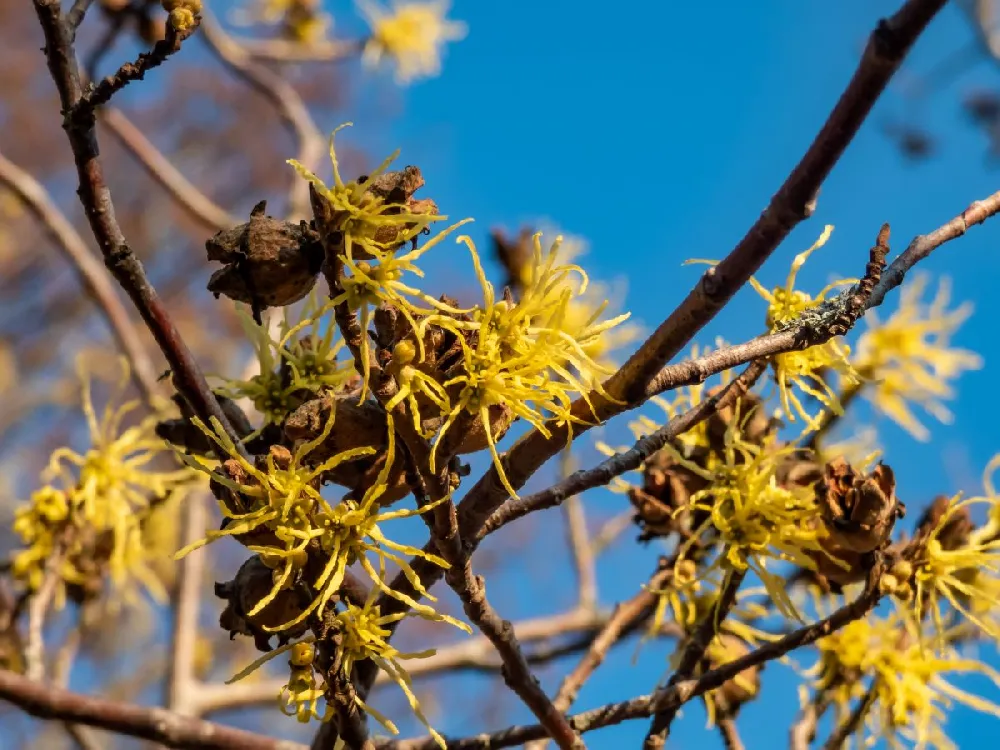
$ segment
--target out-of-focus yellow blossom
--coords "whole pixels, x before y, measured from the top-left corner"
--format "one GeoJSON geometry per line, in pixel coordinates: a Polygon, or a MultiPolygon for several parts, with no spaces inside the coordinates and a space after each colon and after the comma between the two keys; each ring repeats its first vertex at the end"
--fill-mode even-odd
{"type": "Polygon", "coordinates": [[[467,235],[459,238],[469,249],[484,296],[484,304],[473,311],[469,321],[440,314],[431,315],[420,322],[421,328],[432,323],[457,333],[464,354],[464,372],[443,383],[444,387],[462,386],[435,439],[434,449],[462,411],[481,417],[494,462],[504,488],[513,496],[517,495],[503,471],[489,419],[489,407],[502,404],[544,434],[551,435],[546,424],[551,419],[562,425],[582,421],[569,412],[574,396],[582,396],[588,404],[591,389],[609,398],[599,381],[611,372],[595,363],[584,348],[630,317],[626,314],[602,322],[592,315],[587,324],[571,334],[563,327],[569,303],[586,291],[587,275],[576,265],[556,265],[560,244],[558,237],[543,259],[540,236],[535,236],[531,279],[516,303],[496,298],[494,288],[486,278],[476,247],[467,235]],[[472,344],[460,333],[475,332],[472,344]]]}
{"type": "MultiPolygon", "coordinates": [[[[834,338],[801,351],[793,351],[775,355],[773,365],[783,411],[792,422],[799,416],[806,424],[807,431],[820,427],[822,412],[813,414],[808,411],[794,389],[814,398],[827,409],[841,415],[843,409],[837,394],[825,379],[826,371],[831,370],[840,374],[846,383],[856,383],[859,377],[848,361],[849,347],[838,338],[834,338]]],[[[834,228],[829,224],[815,244],[795,257],[784,286],[768,291],[754,278],[749,279],[752,286],[768,303],[766,322],[769,332],[780,331],[806,311],[820,306],[834,289],[853,284],[855,280],[840,280],[826,286],[815,297],[795,289],[796,276],[811,254],[825,245],[834,228]]]]}
{"type": "Polygon", "coordinates": [[[280,23],[283,36],[292,41],[307,45],[320,41],[326,37],[332,26],[332,18],[321,11],[322,0],[257,0],[250,7],[237,15],[237,20],[242,23],[251,24],[275,24],[280,23]]]}
{"type": "Polygon", "coordinates": [[[300,404],[302,398],[325,389],[338,390],[355,375],[353,357],[337,358],[344,345],[330,314],[332,303],[320,304],[314,294],[301,309],[297,323],[291,319],[288,307],[284,308],[275,339],[271,338],[271,323],[267,318],[258,326],[244,308],[237,307],[237,315],[244,330],[255,351],[259,373],[246,380],[235,379],[225,380],[218,393],[235,399],[247,398],[264,418],[264,424],[279,423],[300,404]]]}
{"type": "Polygon", "coordinates": [[[912,615],[916,621],[929,615],[937,634],[938,645],[943,645],[944,635],[949,624],[946,609],[947,605],[981,629],[992,638],[1000,640],[1000,624],[993,618],[982,614],[1000,610],[1000,540],[990,539],[980,541],[973,536],[957,549],[945,549],[938,536],[957,513],[970,506],[984,504],[994,508],[994,500],[986,498],[973,498],[962,500],[957,495],[951,499],[947,508],[912,562],[915,595],[912,604],[912,615]]]}
{"type": "Polygon", "coordinates": [[[864,387],[863,394],[883,413],[921,441],[929,440],[930,434],[911,411],[910,404],[917,404],[933,417],[944,423],[951,422],[951,414],[941,401],[954,396],[950,382],[967,370],[980,369],[983,360],[974,352],[949,346],[951,337],[972,312],[971,304],[966,303],[949,312],[950,286],[946,278],[940,281],[936,296],[928,305],[920,301],[930,279],[926,274],[918,274],[901,289],[899,309],[886,322],[879,322],[873,310],[866,317],[870,328],[859,339],[853,365],[869,382],[864,387]]]}
{"type": "Polygon", "coordinates": [[[317,465],[308,465],[308,455],[329,436],[336,411],[332,411],[323,431],[314,440],[301,444],[294,453],[271,450],[262,468],[244,458],[215,419],[210,430],[198,418],[192,421],[217,445],[225,457],[236,462],[248,481],[240,483],[212,469],[198,457],[183,456],[191,465],[211,475],[215,481],[253,503],[245,512],[236,512],[220,501],[220,510],[230,522],[220,530],[210,530],[204,538],[177,552],[178,558],[223,536],[240,536],[269,529],[274,541],[248,544],[247,549],[258,554],[264,563],[275,570],[273,589],[246,614],[251,617],[264,609],[285,589],[291,587],[308,561],[308,547],[316,541],[328,562],[311,585],[317,596],[300,614],[288,622],[266,630],[273,632],[292,628],[316,611],[321,612],[340,588],[349,566],[356,563],[368,574],[377,589],[409,605],[420,617],[465,626],[385,584],[368,555],[397,564],[408,576],[419,596],[434,601],[403,556],[419,556],[447,569],[446,560],[409,545],[398,544],[383,536],[379,523],[414,516],[434,508],[435,502],[414,510],[381,511],[378,500],[385,491],[394,459],[394,427],[389,419],[387,457],[377,478],[360,500],[348,496],[334,506],[322,497],[317,487],[322,474],[351,459],[373,454],[374,448],[357,448],[346,450],[317,465]]]}
{"type": "MultiPolygon", "coordinates": [[[[95,564],[93,545],[107,547],[107,568],[113,583],[122,588],[132,579],[143,585],[155,599],[161,600],[166,596],[162,585],[149,566],[149,552],[143,542],[142,524],[155,504],[168,501],[175,494],[186,491],[194,477],[188,469],[158,470],[151,466],[157,459],[170,458],[170,452],[154,432],[157,416],[151,415],[124,429],[125,419],[139,407],[139,402],[129,402],[117,407],[112,406],[128,385],[129,369],[123,358],[117,392],[108,402],[99,418],[94,408],[89,377],[81,369],[82,405],[90,433],[90,448],[82,455],[66,447],[55,450],[42,476],[45,485],[32,495],[31,501],[17,510],[13,528],[27,548],[14,555],[14,575],[34,590],[41,584],[48,559],[61,555],[59,601],[64,600],[65,584],[84,584],[88,576],[79,570],[82,563],[95,564]]],[[[128,596],[130,592],[124,587],[122,593],[128,596]]]]}
{"type": "Polygon", "coordinates": [[[376,65],[384,58],[390,58],[396,66],[396,81],[403,86],[417,78],[438,76],[441,68],[441,49],[446,42],[462,40],[467,32],[466,24],[445,19],[450,3],[445,0],[394,0],[391,10],[372,0],[358,0],[357,5],[373,31],[364,49],[363,60],[370,65],[376,65]]]}
{"type": "Polygon", "coordinates": [[[871,678],[875,698],[866,722],[870,737],[887,739],[890,747],[902,747],[902,741],[919,748],[928,747],[951,749],[956,747],[947,737],[942,728],[951,707],[956,703],[1000,718],[1000,707],[953,685],[945,676],[983,675],[1000,688],[1000,674],[980,661],[963,658],[951,647],[937,652],[925,646],[913,624],[894,616],[884,619],[870,617],[855,621],[816,643],[821,656],[810,672],[818,687],[828,689],[841,720],[851,712],[851,700],[858,700],[866,693],[865,678],[871,678]]]}
{"type": "Polygon", "coordinates": [[[731,420],[726,430],[724,450],[717,464],[710,469],[690,461],[679,452],[667,445],[677,463],[709,482],[709,486],[692,494],[689,501],[690,509],[704,512],[709,516],[693,537],[713,526],[726,550],[721,562],[739,570],[753,570],[760,578],[781,614],[789,618],[800,619],[787,591],[784,578],[768,570],[768,565],[776,561],[786,561],[808,569],[816,569],[811,555],[826,555],[821,542],[826,533],[824,526],[815,522],[820,513],[813,488],[796,485],[779,486],[776,475],[783,458],[795,450],[793,445],[778,448],[773,437],[758,445],[745,440],[740,432],[738,420],[731,420]]]}
{"type": "MultiPolygon", "coordinates": [[[[334,146],[335,134],[347,124],[337,128],[331,138],[330,155],[333,166],[334,185],[329,187],[294,159],[288,161],[301,176],[313,184],[319,194],[331,204],[337,228],[343,233],[345,250],[341,258],[346,272],[341,280],[342,292],[333,298],[332,305],[346,303],[352,312],[360,312],[361,330],[367,332],[373,309],[381,304],[394,305],[415,328],[414,315],[428,314],[435,309],[458,315],[462,312],[439,301],[402,281],[404,274],[424,275],[414,262],[468,219],[444,230],[418,248],[405,252],[399,251],[405,243],[411,241],[436,221],[445,220],[444,216],[412,212],[407,206],[387,202],[366,190],[369,182],[384,172],[400,152],[393,153],[362,183],[355,181],[343,183],[334,146]],[[427,307],[418,307],[411,298],[421,300],[427,307]]],[[[361,396],[366,397],[369,378],[370,342],[365,334],[361,342],[364,387],[361,396]]],[[[423,341],[417,337],[422,356],[423,341]]]]}

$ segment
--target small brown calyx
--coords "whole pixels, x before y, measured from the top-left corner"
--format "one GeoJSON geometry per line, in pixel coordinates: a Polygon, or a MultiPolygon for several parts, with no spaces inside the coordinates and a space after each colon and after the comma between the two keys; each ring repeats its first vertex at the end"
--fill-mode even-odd
{"type": "Polygon", "coordinates": [[[254,208],[247,223],[219,232],[206,242],[208,260],[224,263],[225,267],[213,273],[207,287],[215,296],[224,295],[236,301],[251,305],[256,319],[260,321],[260,312],[269,307],[285,306],[302,299],[312,290],[322,266],[324,253],[318,234],[304,223],[294,224],[265,215],[266,201],[261,201],[254,208]]]}
{"type": "Polygon", "coordinates": [[[817,499],[832,543],[830,551],[835,557],[841,549],[865,555],[887,544],[897,518],[902,518],[906,507],[896,499],[894,474],[889,467],[880,462],[869,475],[858,474],[842,456],[827,463],[823,478],[816,486],[817,499]]]}

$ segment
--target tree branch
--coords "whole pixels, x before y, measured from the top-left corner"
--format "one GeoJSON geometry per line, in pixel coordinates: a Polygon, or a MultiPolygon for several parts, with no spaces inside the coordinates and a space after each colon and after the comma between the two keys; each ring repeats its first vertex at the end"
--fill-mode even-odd
{"type": "Polygon", "coordinates": [[[150,708],[88,696],[33,681],[9,671],[0,670],[0,699],[17,706],[33,716],[43,719],[54,719],[92,726],[130,736],[159,742],[169,747],[191,750],[307,750],[299,743],[274,739],[241,730],[178,715],[159,708],[150,708]]]}
{"type": "MultiPolygon", "coordinates": [[[[663,688],[651,694],[626,701],[607,705],[567,717],[568,724],[575,730],[582,733],[636,719],[647,718],[659,711],[678,706],[719,687],[745,670],[779,658],[795,649],[808,645],[858,619],[865,617],[878,603],[881,597],[878,584],[883,569],[881,560],[876,560],[861,595],[822,620],[794,631],[778,640],[764,645],[750,653],[705,673],[701,677],[663,688]]],[[[446,741],[448,750],[494,750],[544,738],[548,730],[537,724],[511,727],[492,734],[484,734],[446,741]]],[[[378,750],[432,750],[436,745],[432,736],[412,739],[388,741],[377,743],[378,750]]]]}
{"type": "Polygon", "coordinates": [[[74,118],[65,118],[64,125],[73,153],[79,181],[78,194],[106,264],[119,283],[129,295],[164,354],[172,371],[174,384],[198,416],[207,421],[214,417],[237,446],[240,441],[201,372],[190,351],[181,338],[165,307],[147,278],[141,263],[128,244],[116,219],[110,191],[105,181],[99,155],[93,110],[79,105],[84,95],[72,37],[61,14],[59,0],[32,0],[46,39],[45,56],[59,95],[63,112],[74,112],[74,118]]]}
{"type": "MultiPolygon", "coordinates": [[[[692,291],[605,386],[609,394],[625,403],[613,403],[592,393],[596,414],[592,414],[582,398],[575,403],[574,415],[596,424],[640,403],[651,379],[662,366],[684,348],[763,264],[792,229],[810,214],[818,189],[847,148],[912,45],[947,0],[908,0],[894,16],[880,22],[869,40],[856,72],[818,135],[755,224],[722,262],[707,271],[692,291]]],[[[566,429],[553,427],[549,438],[534,429],[517,442],[502,460],[506,475],[514,489],[520,486],[566,443],[566,429]]],[[[496,469],[491,467],[467,495],[460,513],[462,538],[470,539],[507,496],[496,469]]],[[[584,432],[588,425],[573,425],[574,439],[584,432]]]]}

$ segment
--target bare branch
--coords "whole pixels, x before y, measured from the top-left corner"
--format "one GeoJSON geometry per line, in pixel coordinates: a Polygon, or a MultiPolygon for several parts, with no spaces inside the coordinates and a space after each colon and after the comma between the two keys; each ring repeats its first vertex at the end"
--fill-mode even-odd
{"type": "Polygon", "coordinates": [[[274,739],[241,730],[178,715],[159,708],[150,708],[88,696],[36,682],[6,670],[0,670],[0,699],[10,703],[39,718],[68,721],[104,729],[126,735],[159,742],[169,747],[191,750],[307,750],[299,743],[274,739]]]}
{"type": "Polygon", "coordinates": [[[862,724],[868,712],[874,704],[877,697],[877,686],[873,683],[851,713],[834,731],[829,739],[823,746],[823,750],[841,750],[850,737],[855,733],[862,724]]]}
{"type": "Polygon", "coordinates": [[[734,719],[728,717],[720,719],[717,723],[726,750],[745,750],[744,745],[741,739],[734,719]]]}
{"type": "MultiPolygon", "coordinates": [[[[71,119],[81,118],[85,121],[91,118],[96,109],[110,101],[113,96],[134,81],[142,80],[147,72],[161,65],[171,56],[179,51],[183,42],[197,29],[198,17],[196,17],[195,26],[180,33],[167,23],[165,38],[157,42],[150,52],[141,53],[135,61],[123,64],[113,75],[106,77],[92,86],[89,91],[85,91],[81,97],[67,113],[71,119]]],[[[71,25],[71,18],[67,14],[66,23],[71,25]]]]}
{"type": "MultiPolygon", "coordinates": [[[[228,69],[259,92],[272,103],[298,143],[297,160],[311,170],[315,171],[324,151],[324,140],[303,100],[291,84],[269,68],[257,63],[246,49],[236,42],[216,23],[207,18],[202,24],[202,37],[208,44],[211,50],[228,69]]],[[[291,183],[289,210],[292,218],[303,218],[309,213],[309,182],[295,177],[291,183]]]]}
{"type": "Polygon", "coordinates": [[[887,293],[901,284],[907,272],[917,263],[945,243],[964,235],[970,227],[980,224],[1000,211],[1000,190],[984,199],[974,202],[958,216],[932,232],[916,237],[902,254],[895,259],[884,272],[881,281],[874,290],[868,303],[869,308],[879,306],[887,293]]]}
{"type": "MultiPolygon", "coordinates": [[[[172,605],[172,624],[170,658],[167,682],[167,709],[183,715],[195,715],[194,706],[192,702],[196,695],[197,678],[194,673],[194,664],[199,622],[198,618],[207,550],[198,549],[185,556],[178,564],[177,576],[172,605]]],[[[186,498],[182,511],[182,546],[187,546],[202,537],[208,524],[205,500],[199,493],[186,498]]]]}
{"type": "MultiPolygon", "coordinates": [[[[583,399],[575,403],[575,415],[595,424],[640,403],[649,382],[663,365],[682,350],[763,264],[792,229],[810,214],[818,189],[847,148],[896,70],[922,31],[944,5],[947,0],[908,0],[894,16],[880,22],[869,40],[855,74],[818,135],[755,224],[722,262],[707,271],[692,291],[605,386],[610,394],[626,403],[614,403],[595,395],[590,396],[596,407],[596,419],[583,399]]],[[[502,460],[510,484],[517,489],[566,443],[567,430],[553,428],[548,438],[535,429],[517,442],[502,460]]],[[[464,539],[474,538],[480,526],[508,496],[495,468],[491,468],[468,494],[461,508],[461,531],[464,539]]],[[[574,438],[585,432],[585,426],[574,425],[574,438]]]]}
{"type": "Polygon", "coordinates": [[[107,266],[134,303],[167,359],[175,385],[197,415],[208,422],[215,417],[233,442],[239,445],[239,439],[161,301],[146,276],[142,264],[128,244],[115,217],[110,191],[104,179],[96,135],[93,111],[79,105],[84,94],[72,38],[62,17],[58,0],[32,0],[45,36],[45,55],[64,112],[75,111],[74,117],[64,119],[64,126],[73,152],[79,180],[78,194],[107,266]]]}

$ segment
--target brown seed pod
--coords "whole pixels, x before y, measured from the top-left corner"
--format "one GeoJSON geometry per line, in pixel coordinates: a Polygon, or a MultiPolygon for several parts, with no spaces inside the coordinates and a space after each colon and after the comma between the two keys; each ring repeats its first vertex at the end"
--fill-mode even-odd
{"type": "Polygon", "coordinates": [[[816,485],[817,500],[823,514],[823,520],[829,532],[830,552],[835,555],[841,550],[863,553],[871,552],[887,543],[896,520],[904,515],[905,507],[895,496],[895,479],[891,469],[880,462],[868,476],[858,474],[842,456],[827,463],[823,479],[816,485]]]}
{"type": "MultiPolygon", "coordinates": [[[[706,421],[706,429],[711,449],[720,454],[725,448],[725,438],[734,419],[738,421],[737,429],[743,441],[756,445],[762,445],[768,436],[778,428],[780,422],[768,416],[760,398],[756,394],[748,393],[735,402],[713,412],[706,421]]],[[[716,386],[708,391],[707,396],[711,397],[723,390],[723,386],[716,386]]]]}
{"type": "MultiPolygon", "coordinates": [[[[298,616],[304,609],[301,593],[294,588],[283,590],[263,609],[251,617],[247,614],[273,589],[273,572],[257,555],[243,563],[233,581],[216,583],[215,592],[217,597],[226,600],[227,604],[220,617],[220,627],[229,632],[232,640],[237,634],[252,636],[259,651],[271,651],[270,640],[271,634],[263,629],[281,626],[298,616]]],[[[307,627],[304,623],[287,630],[280,631],[277,635],[282,642],[298,637],[306,631],[307,627]]]]}
{"type": "Polygon", "coordinates": [[[205,243],[209,260],[225,263],[225,267],[212,274],[207,289],[217,296],[221,294],[252,306],[257,316],[265,308],[289,305],[305,297],[313,287],[323,263],[324,251],[318,235],[304,223],[295,224],[265,216],[266,201],[262,201],[254,207],[247,223],[219,232],[205,243]]]}

